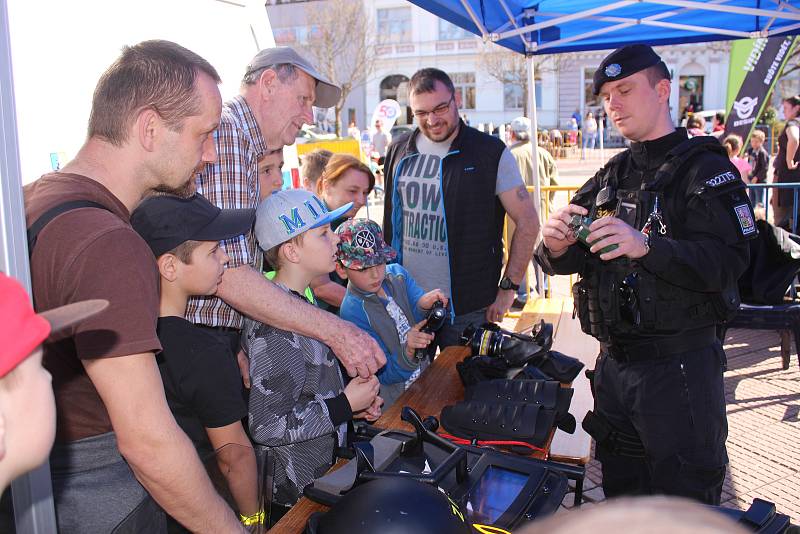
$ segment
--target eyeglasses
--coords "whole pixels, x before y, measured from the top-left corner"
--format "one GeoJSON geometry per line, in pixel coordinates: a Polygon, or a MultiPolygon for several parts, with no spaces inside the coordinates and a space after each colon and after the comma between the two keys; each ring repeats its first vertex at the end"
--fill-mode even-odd
{"type": "Polygon", "coordinates": [[[419,110],[412,112],[415,118],[420,121],[425,120],[429,114],[439,117],[444,115],[449,109],[452,102],[454,102],[454,95],[451,96],[447,103],[438,106],[430,111],[425,111],[419,110]]]}

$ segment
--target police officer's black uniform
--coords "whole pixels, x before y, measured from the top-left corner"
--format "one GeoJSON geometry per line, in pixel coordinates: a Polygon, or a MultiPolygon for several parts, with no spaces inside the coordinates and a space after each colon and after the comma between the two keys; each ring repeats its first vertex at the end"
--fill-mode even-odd
{"type": "MultiPolygon", "coordinates": [[[[542,243],[536,251],[537,260],[549,274],[581,274],[573,291],[582,329],[602,341],[594,377],[595,411],[588,414],[583,425],[597,441],[597,456],[603,467],[603,488],[608,497],[624,494],[667,494],[683,496],[718,505],[727,462],[725,443],[727,432],[723,375],[725,356],[714,329],[738,308],[737,281],[749,262],[748,239],[757,235],[752,209],[739,174],[715,138],[689,138],[682,128],[656,140],[640,142],[615,157],[577,192],[571,202],[587,208],[594,219],[611,214],[649,235],[649,253],[635,261],[623,257],[604,262],[578,242],[557,258],[551,258],[542,243]]],[[[608,80],[623,78],[661,61],[649,47],[638,45],[617,50],[602,63],[595,80],[595,92],[608,80]]]]}

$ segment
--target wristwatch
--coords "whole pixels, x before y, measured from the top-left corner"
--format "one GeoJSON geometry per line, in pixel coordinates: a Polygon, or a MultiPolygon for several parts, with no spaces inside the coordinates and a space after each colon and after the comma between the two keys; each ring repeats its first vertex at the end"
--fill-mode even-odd
{"type": "Polygon", "coordinates": [[[501,279],[498,287],[503,290],[518,290],[520,286],[518,284],[514,284],[508,276],[505,276],[501,279]]]}

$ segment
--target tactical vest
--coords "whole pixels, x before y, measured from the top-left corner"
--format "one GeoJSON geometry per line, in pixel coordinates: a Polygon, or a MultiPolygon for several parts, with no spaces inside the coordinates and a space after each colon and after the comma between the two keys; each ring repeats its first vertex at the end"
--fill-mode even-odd
{"type": "MultiPolygon", "coordinates": [[[[610,334],[628,336],[664,336],[729,320],[739,307],[738,287],[734,286],[720,293],[702,293],[685,289],[662,280],[642,267],[639,262],[624,257],[605,262],[599,259],[598,254],[589,254],[581,278],[572,288],[576,310],[583,331],[604,342],[610,341],[610,334]]],[[[637,229],[642,229],[658,202],[664,226],[652,221],[651,235],[679,239],[687,237],[675,232],[682,222],[669,220],[664,191],[685,165],[699,153],[707,150],[719,154],[727,159],[727,153],[715,138],[703,136],[690,139],[670,150],[664,163],[657,171],[653,180],[644,182],[638,190],[617,190],[618,177],[628,169],[630,154],[627,150],[610,161],[600,181],[600,190],[589,213],[593,219],[605,214],[598,212],[598,205],[615,206],[614,215],[637,229]]],[[[746,187],[738,178],[714,190],[715,195],[746,187]]]]}

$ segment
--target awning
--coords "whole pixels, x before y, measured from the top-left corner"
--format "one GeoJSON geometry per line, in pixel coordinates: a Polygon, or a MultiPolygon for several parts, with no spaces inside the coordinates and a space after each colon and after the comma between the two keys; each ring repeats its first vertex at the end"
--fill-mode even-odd
{"type": "Polygon", "coordinates": [[[614,1],[592,0],[542,0],[538,2],[527,0],[408,0],[420,7],[487,40],[521,53],[546,54],[616,48],[628,44],[643,43],[655,46],[673,44],[764,37],[800,33],[800,1],[750,0],[626,0],[614,1]]]}

